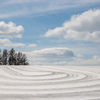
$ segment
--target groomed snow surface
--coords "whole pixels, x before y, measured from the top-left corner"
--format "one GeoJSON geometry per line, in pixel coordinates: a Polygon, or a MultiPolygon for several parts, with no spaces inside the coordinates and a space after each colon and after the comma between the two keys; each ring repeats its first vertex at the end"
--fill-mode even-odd
{"type": "Polygon", "coordinates": [[[100,66],[96,67],[95,65],[94,67],[88,66],[65,66],[0,66],[0,100],[100,100],[100,66]]]}

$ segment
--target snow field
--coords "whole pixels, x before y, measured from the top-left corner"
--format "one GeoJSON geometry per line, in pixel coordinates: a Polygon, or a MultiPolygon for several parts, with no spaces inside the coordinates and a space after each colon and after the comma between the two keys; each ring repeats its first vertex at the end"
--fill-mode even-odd
{"type": "Polygon", "coordinates": [[[0,100],[100,100],[100,68],[98,67],[93,67],[89,66],[85,67],[79,66],[0,66],[0,100]]]}

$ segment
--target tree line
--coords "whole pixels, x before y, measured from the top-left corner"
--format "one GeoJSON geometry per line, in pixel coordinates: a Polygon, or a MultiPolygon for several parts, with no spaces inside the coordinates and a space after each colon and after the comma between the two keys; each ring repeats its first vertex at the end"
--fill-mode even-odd
{"type": "Polygon", "coordinates": [[[21,53],[21,52],[16,53],[14,49],[13,48],[9,51],[5,49],[4,49],[2,53],[0,49],[0,65],[29,65],[26,55],[21,53]]]}

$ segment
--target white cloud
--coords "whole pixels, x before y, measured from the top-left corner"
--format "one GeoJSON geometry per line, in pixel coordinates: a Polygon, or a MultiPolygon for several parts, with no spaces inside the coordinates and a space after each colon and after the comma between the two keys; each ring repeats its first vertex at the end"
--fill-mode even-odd
{"type": "MultiPolygon", "coordinates": [[[[21,38],[24,31],[24,29],[21,25],[17,26],[16,25],[16,24],[12,22],[6,23],[2,21],[0,23],[0,37],[3,38],[1,37],[6,38],[21,38]]],[[[34,47],[38,45],[35,44],[30,44],[18,43],[14,43],[12,42],[8,39],[0,39],[0,46],[7,47],[34,47]]]]}
{"type": "Polygon", "coordinates": [[[91,0],[93,1],[89,0],[4,0],[0,1],[0,18],[4,18],[19,16],[23,16],[27,15],[29,16],[30,14],[34,16],[36,15],[40,15],[44,13],[47,14],[48,12],[52,13],[56,12],[57,14],[57,11],[61,11],[66,9],[67,10],[71,8],[84,7],[85,5],[85,7],[90,5],[93,4],[100,3],[100,1],[98,0],[91,0]]]}
{"type": "Polygon", "coordinates": [[[21,38],[24,31],[24,29],[21,25],[17,26],[16,25],[16,24],[12,22],[6,23],[2,21],[0,23],[0,37],[13,38],[13,37],[20,38],[21,38]]]}
{"type": "Polygon", "coordinates": [[[86,3],[99,3],[100,1],[100,0],[80,0],[77,2],[86,3]]]}
{"type": "Polygon", "coordinates": [[[83,2],[81,3],[88,3],[86,2],[91,3],[93,3],[91,2],[96,3],[100,2],[99,0],[91,0],[93,1],[89,0],[75,0],[77,1],[72,0],[68,1],[70,0],[54,0],[56,1],[52,0],[51,1],[51,2],[48,0],[8,0],[10,1],[6,0],[1,2],[3,4],[17,4],[18,2],[18,4],[22,3],[20,4],[25,3],[40,3],[38,2],[43,3],[41,2],[46,3],[46,2],[51,3],[59,4],[68,3],[75,2],[79,3],[83,2]],[[58,2],[57,3],[57,1],[58,1],[58,2]],[[62,2],[61,3],[61,1],[62,1],[62,2]]]}
{"type": "Polygon", "coordinates": [[[34,44],[29,44],[26,46],[31,47],[36,47],[38,45],[34,44]]]}
{"type": "Polygon", "coordinates": [[[61,47],[63,48],[59,47],[61,48],[54,47],[56,48],[47,48],[39,50],[37,50],[30,52],[25,52],[25,53],[29,59],[30,63],[35,64],[33,63],[37,64],[36,63],[46,62],[50,61],[48,62],[54,62],[60,60],[73,59],[71,58],[75,57],[74,53],[69,49],[67,48],[61,47]]]}
{"type": "Polygon", "coordinates": [[[2,2],[4,4],[8,4],[6,5],[11,4],[19,4],[22,3],[20,4],[25,3],[29,3],[42,2],[46,0],[8,0],[10,1],[2,2]]]}
{"type": "Polygon", "coordinates": [[[13,43],[8,39],[0,39],[0,46],[3,47],[1,46],[6,47],[34,47],[38,45],[35,44],[28,44],[28,45],[21,43],[13,43]]]}
{"type": "MultiPolygon", "coordinates": [[[[73,65],[78,66],[100,66],[100,56],[94,55],[96,56],[92,56],[94,57],[88,59],[78,58],[73,61],[69,62],[61,62],[63,63],[59,62],[58,64],[71,65],[75,66],[73,65]]],[[[57,63],[56,62],[56,64],[57,64],[57,63]]]]}
{"type": "Polygon", "coordinates": [[[95,10],[90,10],[83,13],[79,15],[73,15],[70,20],[64,23],[62,27],[58,27],[54,29],[50,30],[48,30],[44,36],[47,37],[64,37],[66,39],[73,39],[78,40],[89,41],[100,42],[100,9],[93,9],[95,10]]]}
{"type": "Polygon", "coordinates": [[[14,47],[21,46],[25,46],[25,44],[19,43],[13,43],[8,39],[0,39],[0,46],[7,47],[14,47]]]}
{"type": "Polygon", "coordinates": [[[31,52],[23,52],[26,54],[30,64],[35,65],[35,64],[50,65],[57,65],[62,66],[60,65],[71,66],[100,66],[100,56],[95,55],[91,58],[86,59],[82,57],[84,56],[80,55],[75,55],[72,50],[69,49],[64,47],[56,47],[54,48],[45,48],[40,50],[36,50],[31,52]]]}
{"type": "MultiPolygon", "coordinates": [[[[50,66],[48,65],[53,65],[57,66],[55,65],[60,66],[85,66],[83,67],[88,66],[100,66],[100,56],[93,56],[92,58],[86,59],[80,58],[76,58],[72,61],[60,61],[49,63],[51,62],[41,63],[40,64],[50,66]]],[[[38,64],[40,63],[32,63],[34,64],[38,64]]]]}
{"type": "MultiPolygon", "coordinates": [[[[0,9],[0,18],[6,18],[10,17],[14,16],[12,17],[19,16],[23,16],[28,15],[29,17],[30,13],[32,15],[33,13],[33,17],[35,15],[41,15],[42,13],[46,13],[51,12],[52,14],[54,10],[55,11],[65,9],[72,8],[77,6],[76,4],[72,4],[67,0],[54,0],[56,1],[52,0],[50,1],[48,0],[8,0],[10,1],[5,1],[1,3],[2,5],[0,8],[3,10],[1,11],[0,9]],[[1,13],[4,12],[6,13],[1,13]],[[7,8],[9,9],[6,9],[7,8]]],[[[70,0],[72,1],[74,0],[70,0]]]]}
{"type": "Polygon", "coordinates": [[[75,60],[75,61],[67,63],[70,65],[77,65],[90,66],[88,65],[93,66],[98,66],[96,65],[100,66],[100,56],[94,55],[96,56],[91,57],[93,58],[88,59],[84,59],[80,58],[75,60]]]}

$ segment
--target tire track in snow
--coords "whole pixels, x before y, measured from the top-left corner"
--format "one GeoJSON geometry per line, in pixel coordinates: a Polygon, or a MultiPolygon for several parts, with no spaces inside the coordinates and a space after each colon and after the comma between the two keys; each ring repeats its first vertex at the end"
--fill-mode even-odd
{"type": "Polygon", "coordinates": [[[34,100],[32,99],[39,100],[37,99],[46,100],[68,100],[66,99],[71,100],[75,98],[77,99],[75,100],[100,100],[97,98],[100,98],[100,70],[98,66],[98,68],[92,67],[74,67],[76,66],[71,67],[53,66],[0,66],[0,100],[34,100]]]}

